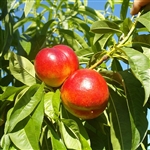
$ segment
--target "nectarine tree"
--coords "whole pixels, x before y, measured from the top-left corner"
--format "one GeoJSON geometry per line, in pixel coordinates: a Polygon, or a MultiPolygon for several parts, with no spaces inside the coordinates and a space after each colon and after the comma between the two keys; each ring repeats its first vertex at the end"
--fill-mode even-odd
{"type": "MultiPolygon", "coordinates": [[[[101,150],[105,149],[110,150],[123,150],[148,149],[149,144],[148,137],[150,133],[148,126],[149,121],[147,118],[148,111],[150,107],[150,41],[150,18],[149,6],[145,7],[138,15],[134,16],[127,15],[132,4],[129,0],[123,1],[116,1],[112,0],[106,1],[104,9],[100,11],[89,7],[87,0],[58,0],[52,1],[48,0],[42,1],[12,1],[4,0],[0,5],[0,149],[9,150],[14,149],[27,150],[49,150],[53,149],[58,150],[101,150]],[[116,16],[114,12],[118,4],[117,10],[120,11],[120,16],[116,16]]],[[[101,5],[101,0],[98,5],[101,5]]]]}

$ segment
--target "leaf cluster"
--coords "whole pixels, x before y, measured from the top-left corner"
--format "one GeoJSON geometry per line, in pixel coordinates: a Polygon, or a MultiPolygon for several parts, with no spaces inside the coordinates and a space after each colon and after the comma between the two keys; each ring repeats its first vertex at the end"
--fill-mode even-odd
{"type": "Polygon", "coordinates": [[[148,129],[147,111],[150,107],[150,102],[149,98],[150,94],[150,27],[150,14],[148,6],[136,16],[130,17],[128,15],[129,8],[132,3],[129,0],[125,1],[107,0],[104,10],[98,10],[88,7],[88,0],[70,0],[48,0],[44,1],[4,0],[4,4],[0,4],[1,15],[0,13],[0,43],[1,47],[0,52],[0,147],[6,150],[15,149],[34,149],[79,150],[111,150],[146,149],[149,145],[147,140],[150,133],[148,129]],[[59,88],[48,87],[36,77],[34,67],[34,59],[39,50],[45,47],[51,47],[57,44],[66,44],[73,48],[79,58],[80,66],[93,69],[102,74],[106,80],[110,91],[109,103],[105,111],[97,118],[90,120],[82,120],[70,114],[61,103],[60,92],[59,88]],[[115,7],[120,5],[120,17],[114,15],[115,7]]]}

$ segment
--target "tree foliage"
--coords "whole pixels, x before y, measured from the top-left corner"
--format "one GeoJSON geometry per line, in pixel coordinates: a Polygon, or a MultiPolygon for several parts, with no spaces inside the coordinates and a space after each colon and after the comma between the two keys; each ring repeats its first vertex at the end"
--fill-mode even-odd
{"type": "Polygon", "coordinates": [[[65,150],[69,149],[80,150],[106,150],[104,149],[125,150],[145,149],[149,146],[148,139],[150,132],[148,128],[147,111],[150,107],[150,48],[150,18],[149,5],[136,16],[130,17],[127,15],[131,4],[130,0],[124,1],[108,0],[105,5],[105,9],[100,11],[90,8],[87,0],[54,0],[36,1],[30,0],[26,1],[22,0],[5,0],[0,5],[0,99],[0,147],[5,150],[22,149],[42,149],[65,150]],[[36,78],[34,67],[34,59],[39,50],[45,47],[51,47],[60,43],[68,45],[73,48],[79,58],[80,66],[94,69],[101,73],[106,80],[109,87],[110,95],[107,109],[97,118],[90,120],[82,120],[72,115],[62,106],[60,95],[60,90],[45,86],[41,81],[36,78]],[[114,16],[115,5],[120,5],[120,16],[114,16]]]}

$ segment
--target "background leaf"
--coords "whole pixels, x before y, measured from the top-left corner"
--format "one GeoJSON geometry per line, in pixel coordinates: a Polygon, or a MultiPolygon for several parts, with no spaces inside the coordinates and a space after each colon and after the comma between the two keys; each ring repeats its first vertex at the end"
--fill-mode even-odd
{"type": "Polygon", "coordinates": [[[92,32],[97,33],[104,34],[109,33],[113,33],[120,32],[121,34],[121,32],[118,25],[116,23],[106,20],[104,21],[97,21],[92,24],[91,29],[92,32]]]}

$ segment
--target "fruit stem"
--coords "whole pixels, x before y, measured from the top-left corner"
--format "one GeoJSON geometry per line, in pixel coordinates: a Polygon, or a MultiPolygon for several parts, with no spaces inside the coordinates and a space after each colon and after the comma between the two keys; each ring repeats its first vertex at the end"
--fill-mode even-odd
{"type": "Polygon", "coordinates": [[[104,61],[108,59],[108,55],[103,55],[103,56],[100,60],[90,67],[89,68],[89,69],[93,69],[99,65],[104,61]]]}

